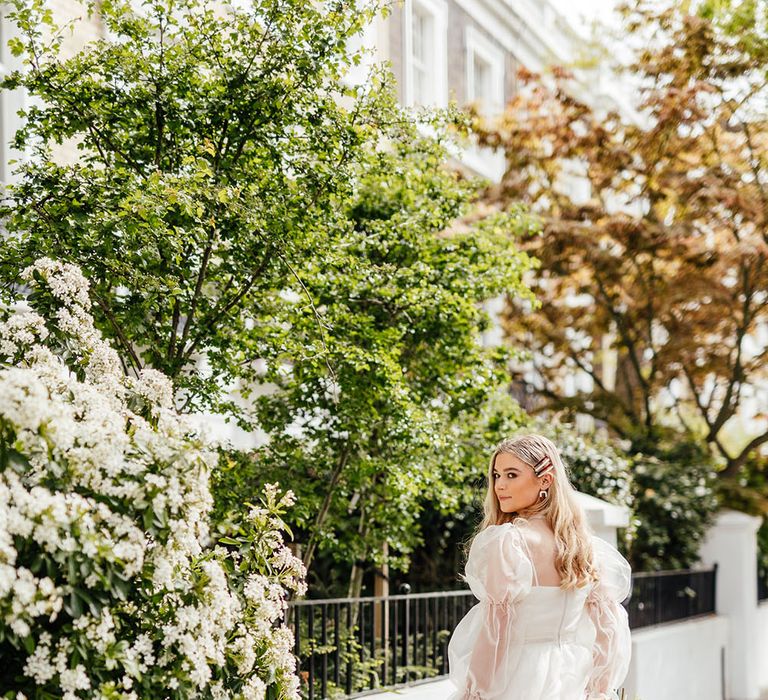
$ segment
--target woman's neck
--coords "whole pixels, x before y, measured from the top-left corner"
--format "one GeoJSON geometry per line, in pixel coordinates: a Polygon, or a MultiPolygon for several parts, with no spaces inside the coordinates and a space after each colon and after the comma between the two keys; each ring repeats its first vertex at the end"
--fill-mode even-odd
{"type": "Polygon", "coordinates": [[[524,518],[528,520],[535,519],[546,519],[546,515],[540,513],[538,514],[526,515],[522,514],[518,514],[517,518],[518,517],[524,518]]]}

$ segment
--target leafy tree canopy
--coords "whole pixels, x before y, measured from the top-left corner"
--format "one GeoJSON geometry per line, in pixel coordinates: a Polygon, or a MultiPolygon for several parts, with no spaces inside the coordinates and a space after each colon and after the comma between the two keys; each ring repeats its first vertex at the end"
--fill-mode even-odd
{"type": "MultiPolygon", "coordinates": [[[[447,233],[451,221],[467,212],[476,187],[448,170],[442,137],[427,137],[415,119],[396,105],[388,71],[373,69],[365,86],[350,86],[342,74],[357,58],[346,46],[377,8],[359,11],[352,0],[323,3],[263,0],[230,7],[198,0],[147,1],[137,13],[132,3],[116,0],[98,5],[108,35],[68,58],[60,53],[61,38],[41,0],[18,0],[11,15],[21,30],[12,46],[27,65],[4,79],[5,88],[23,87],[35,98],[15,142],[31,155],[18,169],[18,183],[10,188],[2,214],[10,235],[0,255],[0,280],[8,295],[18,283],[18,266],[43,252],[79,264],[89,278],[97,325],[114,341],[129,375],[150,367],[165,371],[180,388],[176,401],[186,411],[211,410],[235,417],[243,428],[264,430],[268,444],[250,454],[224,453],[216,479],[217,518],[224,520],[267,480],[291,487],[298,499],[290,522],[308,567],[316,553],[365,561],[382,558],[382,543],[389,543],[392,561],[403,566],[418,535],[419,501],[427,497],[457,508],[453,486],[466,477],[470,447],[486,425],[487,401],[503,391],[509,350],[483,347],[479,340],[489,321],[482,302],[500,294],[531,296],[520,280],[532,261],[516,250],[516,239],[535,228],[523,210],[515,209],[460,232],[447,233]],[[80,153],[76,162],[56,162],[54,145],[75,141],[80,153]]],[[[447,123],[464,126],[456,112],[426,114],[423,122],[440,135],[447,123]]],[[[515,419],[517,411],[509,405],[496,424],[515,419]]]]}
{"type": "Polygon", "coordinates": [[[187,409],[213,406],[231,381],[253,379],[253,339],[264,334],[257,324],[261,295],[284,286],[296,267],[328,247],[333,233],[344,226],[337,203],[350,190],[350,169],[383,127],[379,120],[395,117],[374,77],[372,90],[357,89],[339,81],[344,71],[356,58],[347,53],[346,41],[370,19],[372,10],[353,13],[350,1],[319,4],[286,0],[263,0],[226,8],[204,0],[145,2],[137,12],[133,3],[119,0],[99,3],[98,12],[108,35],[68,58],[60,51],[66,28],[53,27],[50,12],[42,1],[18,1],[8,16],[20,27],[11,49],[24,58],[24,68],[4,78],[4,88],[23,87],[33,97],[14,145],[28,152],[30,161],[18,165],[18,184],[10,189],[3,214],[11,234],[0,258],[5,290],[17,281],[19,266],[42,251],[78,262],[90,278],[101,324],[118,343],[128,372],[151,366],[164,371],[187,390],[187,409]],[[53,146],[66,141],[78,143],[77,161],[59,164],[52,159],[53,146]],[[196,371],[205,357],[208,372],[196,371]]]}
{"type": "Polygon", "coordinates": [[[528,202],[544,219],[543,235],[530,240],[525,248],[543,262],[533,288],[543,305],[536,315],[520,313],[518,304],[511,306],[506,325],[513,340],[528,342],[536,357],[537,380],[531,387],[547,407],[587,413],[606,422],[618,436],[632,440],[634,450],[646,450],[657,442],[664,426],[673,424],[707,443],[727,463],[722,476],[733,475],[768,438],[758,411],[765,401],[768,307],[768,176],[768,120],[765,113],[767,53],[758,41],[739,40],[727,28],[726,14],[713,21],[709,5],[699,14],[688,14],[684,7],[658,8],[657,4],[641,2],[626,10],[627,30],[645,39],[630,70],[640,77],[637,98],[642,117],[636,124],[616,112],[598,112],[576,97],[577,88],[568,72],[558,68],[547,78],[525,73],[522,87],[499,124],[476,123],[485,144],[504,149],[509,167],[500,186],[487,189],[485,203],[504,211],[510,202],[528,202]],[[591,378],[591,387],[568,396],[564,378],[580,369],[591,378]],[[736,442],[732,430],[739,420],[757,418],[747,439],[736,442]],[[605,371],[607,351],[617,355],[615,377],[605,371]]]}

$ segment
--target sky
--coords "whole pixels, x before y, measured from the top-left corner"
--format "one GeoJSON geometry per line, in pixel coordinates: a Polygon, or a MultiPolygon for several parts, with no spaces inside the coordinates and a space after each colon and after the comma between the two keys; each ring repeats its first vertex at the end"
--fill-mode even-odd
{"type": "MultiPolygon", "coordinates": [[[[632,48],[637,48],[637,41],[627,37],[623,27],[623,21],[616,11],[617,7],[624,4],[624,0],[548,0],[586,40],[596,39],[607,49],[610,45],[609,54],[621,64],[628,64],[633,60],[634,54],[632,48]],[[609,31],[601,30],[594,26],[596,22],[605,27],[609,31]]],[[[630,85],[628,89],[631,93],[632,89],[630,85]]]]}
{"type": "Polygon", "coordinates": [[[576,26],[588,24],[590,20],[597,18],[606,19],[612,12],[614,7],[618,4],[617,0],[551,0],[552,4],[567,18],[576,26]]]}

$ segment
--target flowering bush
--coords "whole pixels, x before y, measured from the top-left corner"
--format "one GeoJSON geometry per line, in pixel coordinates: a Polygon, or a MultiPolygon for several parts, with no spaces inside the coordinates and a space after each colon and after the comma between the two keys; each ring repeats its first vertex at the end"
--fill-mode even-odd
{"type": "Polygon", "coordinates": [[[637,533],[630,552],[632,567],[645,571],[688,568],[700,561],[699,549],[708,529],[711,525],[719,508],[717,492],[717,474],[703,446],[687,445],[681,441],[676,451],[660,456],[636,453],[633,457],[633,488],[636,503],[634,515],[638,522],[637,533]]]}
{"type": "Polygon", "coordinates": [[[541,432],[548,435],[557,445],[564,463],[569,471],[572,482],[578,490],[617,505],[633,506],[633,497],[631,489],[632,478],[630,461],[625,454],[612,443],[596,435],[579,434],[572,425],[555,420],[540,420],[533,422],[541,432]]]}
{"type": "Polygon", "coordinates": [[[267,485],[260,501],[230,533],[215,543],[209,533],[209,512],[213,507],[208,478],[216,456],[175,409],[172,384],[163,374],[147,368],[136,377],[125,377],[118,355],[92,324],[87,282],[77,267],[43,258],[21,274],[32,294],[0,323],[0,659],[0,687],[7,698],[298,698],[292,632],[281,623],[288,592],[305,593],[304,567],[284,545],[282,513],[293,503],[292,491],[279,496],[277,484],[267,485]]]}

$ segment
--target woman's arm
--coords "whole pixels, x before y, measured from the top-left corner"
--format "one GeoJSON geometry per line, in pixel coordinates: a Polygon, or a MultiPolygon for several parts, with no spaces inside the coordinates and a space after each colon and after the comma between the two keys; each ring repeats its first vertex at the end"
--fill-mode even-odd
{"type": "Polygon", "coordinates": [[[523,534],[516,528],[512,527],[485,547],[481,556],[475,556],[471,567],[468,561],[468,574],[481,574],[482,580],[480,624],[469,653],[464,683],[462,700],[484,700],[499,696],[509,682],[514,663],[522,645],[520,630],[515,625],[517,602],[530,591],[532,580],[532,565],[521,541],[523,534]]]}
{"type": "Polygon", "coordinates": [[[621,603],[631,595],[631,568],[622,555],[610,544],[595,536],[593,540],[593,550],[600,578],[594,585],[587,598],[586,611],[594,626],[596,634],[592,652],[592,670],[588,683],[588,700],[613,700],[617,697],[615,690],[623,683],[629,669],[632,645],[627,611],[621,603]]]}
{"type": "Polygon", "coordinates": [[[621,604],[609,598],[600,591],[598,583],[598,590],[591,592],[587,602],[587,611],[596,631],[592,654],[593,664],[587,687],[588,691],[588,700],[610,700],[616,697],[614,692],[624,680],[628,671],[631,654],[631,637],[626,610],[621,604]]]}
{"type": "Polygon", "coordinates": [[[486,614],[483,626],[475,643],[469,664],[465,697],[468,700],[485,700],[493,695],[500,675],[497,670],[503,668],[504,652],[509,647],[510,641],[507,631],[509,627],[510,617],[510,607],[508,603],[490,603],[486,606],[486,614]]]}

